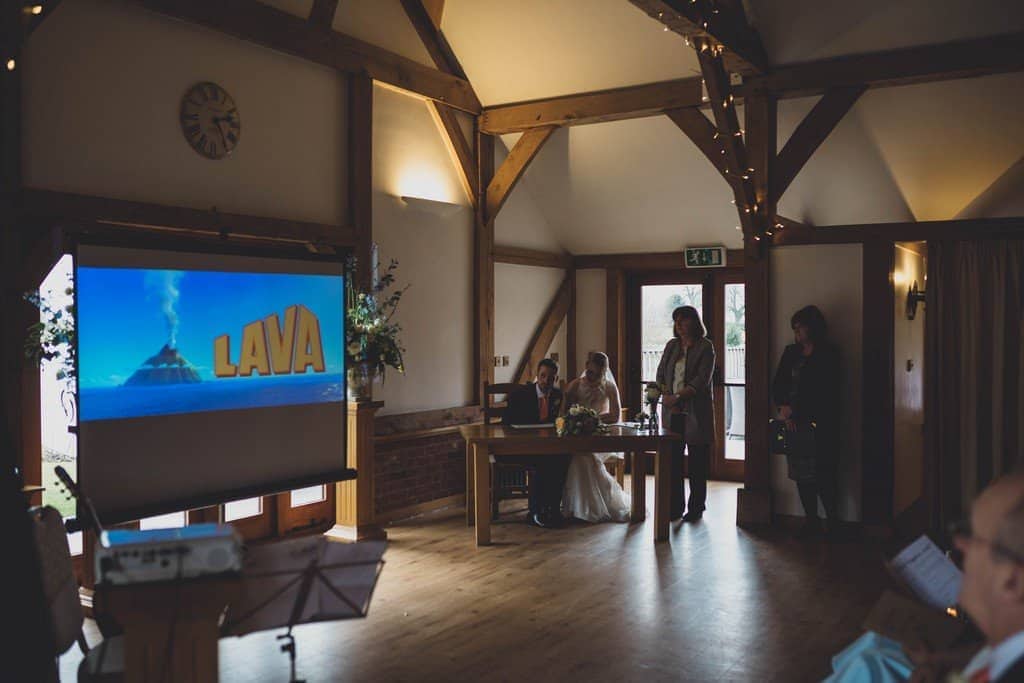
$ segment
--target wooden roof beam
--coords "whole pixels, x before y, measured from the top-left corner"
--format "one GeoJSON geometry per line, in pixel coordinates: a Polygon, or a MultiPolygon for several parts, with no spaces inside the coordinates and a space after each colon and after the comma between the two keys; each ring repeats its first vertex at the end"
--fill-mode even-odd
{"type": "Polygon", "coordinates": [[[340,33],[253,0],[219,0],[215,3],[204,0],[134,0],[141,6],[167,16],[202,26],[344,72],[369,75],[375,81],[440,102],[475,115],[480,114],[481,104],[466,80],[429,67],[376,46],[340,33]]]}
{"type": "Polygon", "coordinates": [[[492,223],[513,189],[524,173],[526,169],[543,145],[556,129],[555,125],[544,128],[530,130],[524,133],[510,151],[507,157],[495,173],[487,187],[486,194],[486,210],[485,217],[487,222],[492,223]]]}
{"type": "MultiPolygon", "coordinates": [[[[428,101],[428,107],[445,140],[446,145],[455,162],[460,181],[472,205],[475,206],[478,198],[478,182],[475,158],[472,144],[465,136],[454,111],[449,107],[434,101],[428,101]]],[[[439,70],[468,81],[465,73],[439,27],[440,13],[443,9],[443,3],[434,3],[433,8],[438,18],[436,22],[430,9],[422,0],[402,0],[403,9],[416,30],[432,59],[439,70]]]]}
{"type": "MultiPolygon", "coordinates": [[[[724,151],[725,170],[716,164],[717,168],[728,178],[733,180],[732,185],[741,227],[746,238],[761,232],[757,222],[757,200],[753,189],[752,174],[749,170],[745,145],[737,114],[729,77],[724,67],[720,52],[709,41],[695,45],[715,120],[715,128],[719,136],[718,141],[724,151]]],[[[706,143],[697,147],[707,147],[706,143]]]]}
{"type": "Polygon", "coordinates": [[[778,156],[772,179],[772,196],[777,200],[781,197],[799,172],[840,121],[853,106],[867,87],[860,85],[829,90],[801,122],[791,136],[778,156]]]}
{"type": "Polygon", "coordinates": [[[338,0],[313,0],[313,2],[309,17],[311,23],[325,27],[329,29],[332,27],[338,4],[338,0]]]}
{"type": "Polygon", "coordinates": [[[546,357],[551,344],[569,309],[572,301],[572,283],[574,276],[570,271],[565,277],[546,310],[532,336],[529,344],[516,369],[513,382],[522,384],[530,380],[540,360],[546,357]]]}
{"type": "Polygon", "coordinates": [[[749,79],[737,90],[740,95],[756,89],[768,90],[783,98],[801,97],[824,93],[830,89],[865,85],[869,88],[890,87],[1011,72],[1024,71],[1024,32],[1004,35],[855,55],[775,67],[769,75],[749,79]]]}
{"type": "Polygon", "coordinates": [[[630,0],[630,2],[670,30],[682,36],[689,41],[710,39],[726,48],[723,57],[726,71],[747,74],[765,74],[770,67],[766,51],[758,34],[749,25],[740,5],[733,3],[711,3],[706,0],[630,0]]]}
{"type": "Polygon", "coordinates": [[[504,134],[551,126],[566,126],[640,118],[659,115],[670,109],[702,105],[701,78],[692,77],[627,87],[547,98],[531,101],[486,107],[480,118],[480,130],[489,134],[504,134]]]}

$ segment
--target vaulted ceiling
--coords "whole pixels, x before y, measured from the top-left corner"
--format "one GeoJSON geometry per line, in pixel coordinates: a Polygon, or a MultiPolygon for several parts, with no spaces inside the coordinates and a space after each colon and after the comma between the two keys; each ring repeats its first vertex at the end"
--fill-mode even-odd
{"type": "MultiPolygon", "coordinates": [[[[868,91],[855,105],[803,169],[779,203],[780,214],[819,225],[954,218],[975,202],[974,212],[1001,209],[974,200],[994,186],[1004,198],[1024,194],[1019,171],[1000,181],[1024,156],[1024,74],[1011,74],[868,91]]],[[[663,251],[698,243],[741,245],[729,189],[695,147],[665,116],[561,129],[545,144],[516,190],[536,204],[556,242],[573,253],[663,251]]],[[[485,106],[691,76],[700,73],[692,50],[627,0],[446,0],[441,27],[485,106]]],[[[1024,3],[1001,0],[745,0],[748,17],[759,32],[773,65],[1024,31],[1024,3]]],[[[343,0],[334,27],[427,64],[432,63],[402,11],[399,0],[343,0]]],[[[782,100],[779,106],[779,147],[817,98],[782,100]]],[[[497,242],[529,246],[532,238],[510,233],[498,219],[497,242]]],[[[510,147],[517,137],[505,135],[502,141],[510,147]]]]}

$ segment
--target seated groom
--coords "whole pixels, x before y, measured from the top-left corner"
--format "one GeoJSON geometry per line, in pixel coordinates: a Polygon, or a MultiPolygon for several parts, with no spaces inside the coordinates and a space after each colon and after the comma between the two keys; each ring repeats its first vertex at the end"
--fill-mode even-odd
{"type": "MultiPolygon", "coordinates": [[[[544,528],[560,526],[563,520],[560,510],[562,494],[571,457],[567,455],[546,455],[500,456],[504,461],[524,464],[532,468],[534,473],[529,486],[529,523],[544,528]]],[[[560,413],[563,399],[562,392],[554,386],[558,378],[558,364],[549,357],[539,361],[536,373],[536,381],[522,386],[509,395],[507,408],[504,414],[503,425],[526,425],[553,423],[560,413]]]]}

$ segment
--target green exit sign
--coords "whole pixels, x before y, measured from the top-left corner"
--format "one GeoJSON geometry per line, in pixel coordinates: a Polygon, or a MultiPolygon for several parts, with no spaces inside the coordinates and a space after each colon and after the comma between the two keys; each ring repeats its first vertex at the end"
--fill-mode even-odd
{"type": "Polygon", "coordinates": [[[686,268],[713,268],[726,266],[726,247],[718,246],[711,247],[689,247],[684,250],[686,268]]]}

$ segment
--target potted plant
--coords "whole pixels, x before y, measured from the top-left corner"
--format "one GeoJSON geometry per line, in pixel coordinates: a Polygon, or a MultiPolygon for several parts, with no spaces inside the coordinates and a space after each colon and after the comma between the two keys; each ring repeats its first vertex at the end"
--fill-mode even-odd
{"type": "Polygon", "coordinates": [[[395,271],[398,265],[397,260],[392,259],[383,274],[373,279],[373,283],[367,290],[358,286],[358,262],[353,256],[346,263],[347,282],[346,313],[346,374],[348,399],[355,401],[367,401],[372,399],[372,385],[375,377],[379,374],[383,383],[387,366],[404,373],[403,354],[405,350],[399,339],[401,328],[399,324],[392,321],[402,296],[408,287],[395,288],[395,271]]]}
{"type": "Polygon", "coordinates": [[[71,297],[72,302],[64,306],[54,307],[48,298],[43,296],[38,289],[24,293],[24,299],[40,310],[40,320],[29,326],[24,344],[25,357],[38,367],[53,363],[56,367],[56,379],[65,385],[60,397],[67,413],[68,406],[74,406],[76,349],[75,307],[73,302],[74,288],[70,276],[63,293],[67,297],[71,297]]]}

